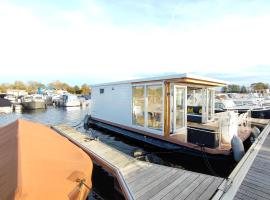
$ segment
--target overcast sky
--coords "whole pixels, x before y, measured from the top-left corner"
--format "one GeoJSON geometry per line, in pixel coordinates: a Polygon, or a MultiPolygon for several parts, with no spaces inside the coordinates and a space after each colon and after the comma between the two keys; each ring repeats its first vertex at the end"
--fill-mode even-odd
{"type": "Polygon", "coordinates": [[[258,81],[270,82],[270,0],[264,0],[225,0],[165,0],[65,0],[0,0],[0,82],[11,82],[15,80],[34,80],[47,83],[54,80],[60,80],[75,84],[81,84],[85,82],[89,84],[174,73],[191,72],[197,74],[230,81],[241,84],[247,84],[258,81]]]}

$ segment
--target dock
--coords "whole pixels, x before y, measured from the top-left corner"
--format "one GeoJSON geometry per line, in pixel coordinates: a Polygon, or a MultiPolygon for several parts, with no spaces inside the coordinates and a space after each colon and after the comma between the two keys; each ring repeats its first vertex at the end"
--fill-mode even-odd
{"type": "Polygon", "coordinates": [[[59,125],[51,127],[56,131],[65,137],[88,153],[95,163],[101,166],[116,178],[120,187],[122,193],[126,200],[143,200],[150,199],[154,200],[163,199],[169,200],[176,199],[188,199],[192,200],[197,199],[205,200],[210,199],[214,196],[216,192],[226,184],[226,180],[222,178],[170,167],[159,165],[138,160],[115,149],[99,141],[95,140],[84,134],[66,125],[59,125]]]}
{"type": "Polygon", "coordinates": [[[270,199],[270,134],[270,123],[264,129],[260,135],[250,148],[224,183],[222,188],[220,187],[213,199],[216,200],[229,200],[233,199],[238,200],[249,200],[254,199],[263,200],[270,199]]]}

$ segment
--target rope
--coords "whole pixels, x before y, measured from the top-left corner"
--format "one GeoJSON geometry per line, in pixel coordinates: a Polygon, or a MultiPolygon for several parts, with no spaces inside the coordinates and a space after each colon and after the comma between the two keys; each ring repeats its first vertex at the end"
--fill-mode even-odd
{"type": "MultiPolygon", "coordinates": [[[[215,176],[218,176],[218,174],[216,173],[208,159],[204,149],[205,147],[201,145],[197,145],[200,149],[201,147],[201,151],[204,162],[210,173],[215,176]]],[[[176,149],[169,151],[150,152],[146,152],[142,153],[138,156],[135,156],[135,159],[139,159],[144,157],[150,154],[164,154],[181,153],[179,152],[183,149],[181,148],[177,148],[179,149],[176,149]]],[[[91,140],[97,140],[98,138],[99,137],[95,138],[93,137],[94,133],[94,131],[95,130],[91,129],[86,130],[91,132],[91,137],[94,139],[88,139],[91,140]]],[[[75,127],[79,126],[83,121],[80,122],[80,123],[74,126],[75,127]]]]}
{"type": "Polygon", "coordinates": [[[79,178],[75,181],[80,184],[78,185],[80,189],[83,185],[84,186],[88,189],[91,190],[91,188],[87,185],[85,183],[86,180],[84,179],[79,179],[79,178]]]}
{"type": "MultiPolygon", "coordinates": [[[[213,176],[215,176],[219,177],[219,176],[215,171],[212,166],[205,152],[204,146],[200,146],[198,145],[201,149],[202,157],[204,161],[204,163],[209,171],[213,176]]],[[[179,149],[172,150],[170,151],[154,152],[147,152],[143,153],[136,157],[134,158],[139,159],[147,155],[155,153],[153,154],[167,154],[176,153],[180,153],[180,150],[183,150],[179,148],[179,149]]]]}
{"type": "Polygon", "coordinates": [[[204,149],[204,146],[201,146],[201,150],[205,164],[208,169],[212,175],[219,177],[219,176],[212,167],[208,159],[204,149]]]}
{"type": "Polygon", "coordinates": [[[74,128],[75,128],[82,124],[83,120],[81,121],[77,124],[75,125],[70,125],[74,128]]]}

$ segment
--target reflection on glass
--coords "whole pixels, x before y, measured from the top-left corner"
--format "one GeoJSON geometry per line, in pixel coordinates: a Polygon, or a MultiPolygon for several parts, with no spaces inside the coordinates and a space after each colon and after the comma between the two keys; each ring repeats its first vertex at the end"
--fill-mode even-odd
{"type": "Polygon", "coordinates": [[[148,122],[148,127],[154,129],[158,130],[162,130],[162,124],[163,126],[162,119],[162,110],[163,112],[162,106],[163,102],[162,101],[162,85],[150,85],[148,86],[147,87],[147,110],[148,118],[147,116],[148,122]]]}
{"type": "Polygon", "coordinates": [[[184,99],[185,95],[185,90],[182,88],[176,88],[175,91],[175,103],[176,109],[175,107],[176,115],[176,129],[180,129],[184,127],[185,127],[185,107],[184,109],[185,103],[184,99]]]}
{"type": "Polygon", "coordinates": [[[208,120],[211,120],[213,116],[214,112],[214,101],[215,91],[213,90],[208,90],[208,120]]]}
{"type": "Polygon", "coordinates": [[[203,90],[200,88],[188,88],[187,95],[187,113],[190,114],[197,115],[201,115],[202,113],[203,95],[203,90]]]}
{"type": "Polygon", "coordinates": [[[132,97],[133,103],[133,124],[136,125],[144,126],[144,106],[145,102],[144,97],[144,86],[134,86],[132,87],[133,95],[133,99],[132,97]]]}

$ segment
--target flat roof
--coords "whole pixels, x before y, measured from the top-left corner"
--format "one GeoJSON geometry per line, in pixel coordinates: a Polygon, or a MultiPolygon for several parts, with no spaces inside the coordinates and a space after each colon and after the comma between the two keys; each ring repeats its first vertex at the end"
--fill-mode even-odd
{"type": "Polygon", "coordinates": [[[168,80],[183,79],[187,79],[201,81],[207,82],[214,86],[220,86],[224,85],[224,86],[228,84],[228,82],[221,80],[205,77],[192,74],[188,73],[185,73],[181,74],[174,74],[170,75],[153,77],[137,79],[121,81],[104,83],[92,85],[90,86],[94,87],[105,86],[122,84],[135,83],[147,82],[160,81],[168,80]]]}

